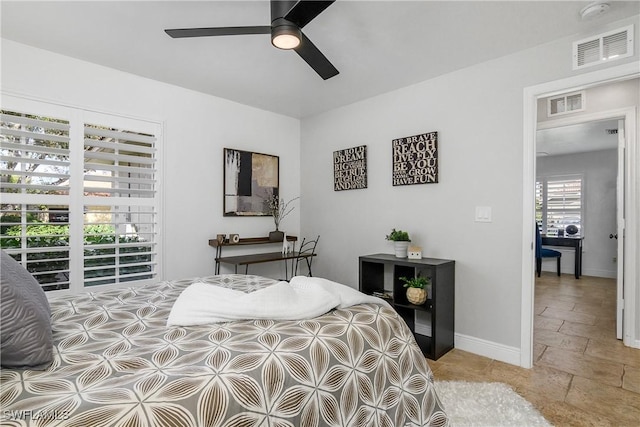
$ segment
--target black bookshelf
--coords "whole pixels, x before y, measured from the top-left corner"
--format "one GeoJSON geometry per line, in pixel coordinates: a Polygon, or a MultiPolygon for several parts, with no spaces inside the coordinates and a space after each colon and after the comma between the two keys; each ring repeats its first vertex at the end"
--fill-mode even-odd
{"type": "Polygon", "coordinates": [[[407,324],[414,335],[418,344],[425,356],[435,361],[454,347],[455,283],[455,262],[451,260],[428,258],[416,259],[398,258],[390,254],[374,254],[359,257],[359,290],[365,294],[384,293],[391,297],[389,301],[394,308],[407,324]],[[431,279],[431,287],[427,301],[421,305],[415,305],[408,302],[401,277],[415,277],[420,275],[431,279]]]}

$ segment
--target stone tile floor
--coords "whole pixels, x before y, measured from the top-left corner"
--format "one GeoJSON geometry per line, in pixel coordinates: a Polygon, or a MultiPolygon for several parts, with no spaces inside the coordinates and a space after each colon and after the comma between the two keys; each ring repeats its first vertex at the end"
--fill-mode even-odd
{"type": "Polygon", "coordinates": [[[578,281],[571,275],[558,275],[543,272],[541,277],[536,279],[534,341],[534,368],[526,369],[455,349],[436,361],[428,361],[437,380],[491,381],[509,383],[518,393],[529,401],[555,426],[640,426],[640,350],[626,347],[616,339],[615,320],[616,280],[582,276],[578,281]]]}

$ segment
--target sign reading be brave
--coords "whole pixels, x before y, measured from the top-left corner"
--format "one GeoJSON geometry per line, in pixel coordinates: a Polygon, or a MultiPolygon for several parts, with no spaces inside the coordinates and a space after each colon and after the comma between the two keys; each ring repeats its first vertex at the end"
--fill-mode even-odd
{"type": "Polygon", "coordinates": [[[437,132],[431,132],[392,140],[393,167],[392,174],[393,186],[419,184],[438,183],[438,162],[437,139],[437,132]]]}

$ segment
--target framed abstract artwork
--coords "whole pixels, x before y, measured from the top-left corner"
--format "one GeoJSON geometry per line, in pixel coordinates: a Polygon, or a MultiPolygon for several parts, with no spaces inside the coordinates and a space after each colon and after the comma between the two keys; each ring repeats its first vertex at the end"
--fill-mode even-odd
{"type": "Polygon", "coordinates": [[[224,148],[224,193],[223,216],[270,216],[267,201],[272,195],[279,196],[279,157],[277,156],[233,149],[224,148]]]}

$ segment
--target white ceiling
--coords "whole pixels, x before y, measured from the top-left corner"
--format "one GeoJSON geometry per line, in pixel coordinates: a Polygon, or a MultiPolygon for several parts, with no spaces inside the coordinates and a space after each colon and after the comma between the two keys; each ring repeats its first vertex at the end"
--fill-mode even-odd
{"type": "Polygon", "coordinates": [[[567,126],[538,130],[536,137],[536,151],[538,156],[548,156],[612,149],[617,149],[618,141],[618,134],[609,134],[607,130],[618,128],[618,120],[602,120],[567,126]]]}
{"type": "Polygon", "coordinates": [[[290,116],[299,118],[319,113],[438,76],[462,68],[567,36],[579,38],[592,34],[601,24],[640,14],[640,1],[612,2],[610,12],[596,20],[582,21],[578,13],[589,1],[374,1],[338,0],[304,28],[304,32],[340,71],[338,76],[324,82],[295,52],[283,51],[271,47],[269,35],[259,35],[173,39],[162,31],[169,28],[258,25],[270,25],[269,1],[15,1],[1,0],[1,37],[29,45],[290,116]]]}

